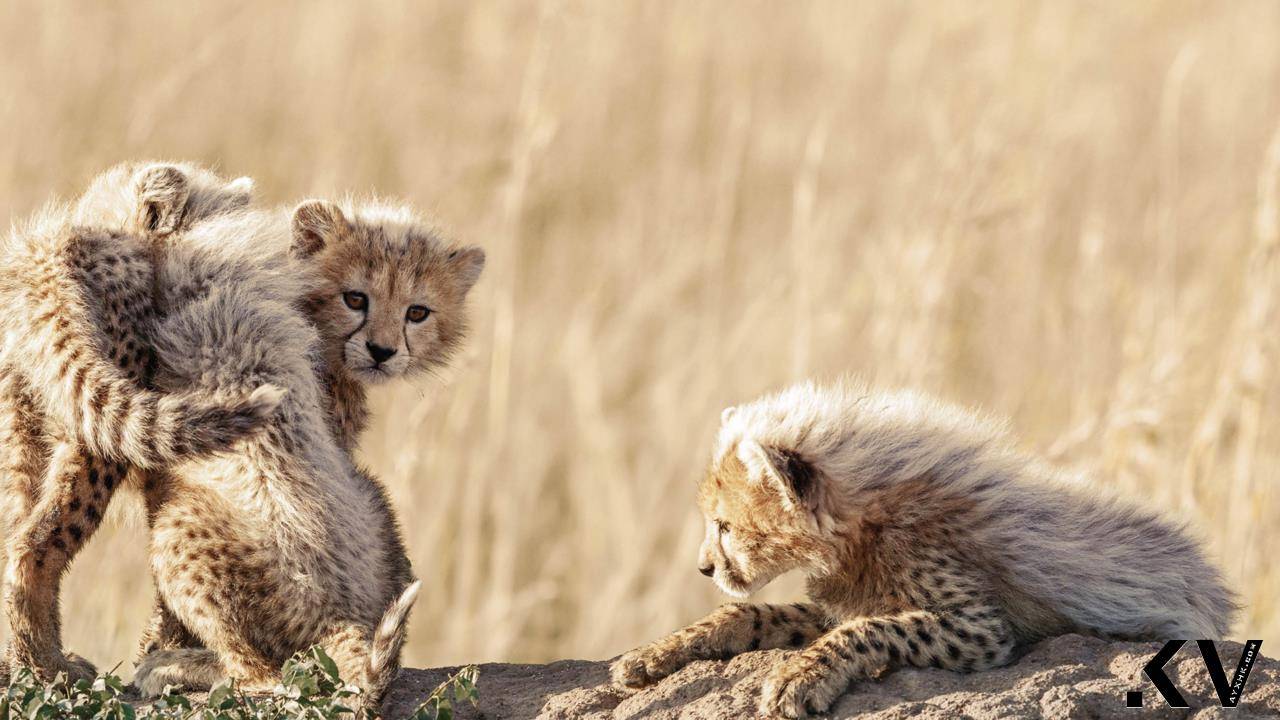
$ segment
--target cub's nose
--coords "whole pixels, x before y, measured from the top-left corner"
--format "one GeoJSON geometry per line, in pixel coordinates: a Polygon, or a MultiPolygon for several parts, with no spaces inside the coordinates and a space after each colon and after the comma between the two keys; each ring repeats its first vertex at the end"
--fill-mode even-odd
{"type": "Polygon", "coordinates": [[[714,565],[702,565],[698,567],[699,572],[705,576],[710,577],[714,574],[714,565]]]}
{"type": "Polygon", "coordinates": [[[389,348],[377,345],[371,342],[366,342],[366,347],[375,363],[382,363],[389,359],[397,353],[397,349],[389,348]]]}

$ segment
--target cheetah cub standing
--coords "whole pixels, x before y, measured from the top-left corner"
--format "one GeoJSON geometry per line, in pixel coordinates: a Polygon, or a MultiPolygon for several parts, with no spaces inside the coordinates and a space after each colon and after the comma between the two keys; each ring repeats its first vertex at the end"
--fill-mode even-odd
{"type": "Polygon", "coordinates": [[[12,634],[5,667],[31,666],[43,680],[65,671],[74,679],[93,676],[92,664],[61,651],[58,602],[60,578],[73,557],[97,529],[113,493],[131,468],[155,468],[186,458],[211,454],[264,427],[280,397],[270,388],[216,396],[205,393],[158,394],[144,389],[155,369],[149,338],[156,318],[152,257],[175,235],[214,216],[235,211],[249,204],[251,185],[246,178],[229,182],[195,167],[156,163],[118,166],[97,177],[75,206],[50,206],[6,240],[0,266],[0,298],[9,311],[0,321],[5,340],[0,350],[0,469],[6,549],[5,608],[12,634]]]}
{"type": "Polygon", "coordinates": [[[853,679],[869,678],[895,665],[935,666],[960,671],[984,670],[1009,662],[1015,647],[1069,631],[1129,639],[1210,638],[1226,634],[1237,605],[1221,577],[1183,530],[1149,511],[1070,486],[1054,470],[1015,450],[1005,429],[974,414],[910,392],[877,392],[851,383],[827,387],[807,383],[724,412],[712,465],[699,486],[698,503],[707,524],[698,568],[728,594],[743,598],[786,571],[802,568],[808,575],[809,603],[789,605],[729,604],[692,626],[622,656],[611,667],[615,682],[632,688],[652,683],[690,662],[768,648],[803,648],[776,666],[764,685],[759,709],[765,714],[795,718],[827,710],[853,679]]]}

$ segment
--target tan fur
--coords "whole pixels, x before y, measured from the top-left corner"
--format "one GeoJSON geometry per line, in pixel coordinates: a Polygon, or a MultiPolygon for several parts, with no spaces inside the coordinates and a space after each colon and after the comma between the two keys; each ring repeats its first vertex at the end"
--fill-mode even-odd
{"type": "Polygon", "coordinates": [[[364,385],[430,372],[446,363],[458,349],[467,329],[464,299],[483,269],[485,258],[481,248],[452,245],[443,240],[436,231],[420,222],[407,209],[376,202],[338,204],[314,200],[301,203],[294,212],[292,226],[292,252],[316,270],[305,298],[305,309],[321,334],[327,385],[334,398],[335,431],[344,447],[351,448],[366,422],[364,385]],[[365,310],[353,310],[342,300],[345,292],[357,292],[369,299],[365,310]],[[412,306],[429,309],[427,317],[418,323],[406,317],[412,306]],[[376,362],[370,348],[384,348],[394,354],[383,362],[376,362]]]}
{"type": "Polygon", "coordinates": [[[0,268],[0,295],[9,311],[0,323],[6,337],[0,356],[0,423],[2,431],[5,549],[5,606],[13,638],[6,654],[7,666],[28,665],[44,680],[63,670],[75,678],[92,675],[92,666],[80,659],[68,660],[61,651],[58,605],[60,575],[95,530],[111,497],[132,466],[153,468],[182,457],[217,452],[261,428],[279,400],[278,391],[263,387],[231,395],[158,394],[143,389],[155,367],[148,338],[155,318],[153,257],[163,239],[211,216],[248,203],[248,186],[186,167],[157,164],[119,166],[99,176],[74,208],[52,205],[6,242],[0,268]]]}
{"type": "MultiPolygon", "coordinates": [[[[462,300],[484,264],[479,249],[449,247],[405,211],[371,203],[344,211],[324,202],[301,205],[291,223],[283,213],[232,210],[171,242],[164,253],[153,254],[157,306],[172,314],[159,327],[173,345],[157,377],[174,390],[214,396],[236,393],[265,377],[296,385],[301,395],[292,417],[285,407],[286,431],[269,433],[260,456],[248,451],[240,463],[197,463],[192,473],[206,480],[228,470],[251,484],[291,474],[299,494],[272,508],[262,524],[226,522],[219,543],[193,553],[203,536],[204,511],[221,509],[215,499],[183,505],[205,489],[197,482],[185,485],[183,468],[147,487],[148,510],[155,529],[153,562],[160,586],[184,587],[194,567],[207,572],[195,579],[208,585],[226,577],[221,562],[229,547],[253,547],[262,530],[280,522],[282,534],[264,538],[273,550],[288,556],[301,540],[307,551],[328,561],[348,555],[361,559],[328,567],[337,585],[309,598],[279,586],[273,592],[311,601],[318,625],[299,624],[290,607],[287,631],[254,638],[239,635],[244,626],[209,624],[201,606],[182,616],[191,602],[166,604],[153,622],[148,649],[167,650],[208,643],[228,674],[268,685],[284,656],[317,641],[328,646],[349,678],[367,687],[376,699],[394,676],[414,585],[396,522],[380,483],[343,457],[308,465],[317,456],[307,449],[331,447],[329,436],[314,435],[316,418],[332,425],[343,449],[353,447],[366,418],[362,383],[429,369],[445,361],[465,329],[462,300]],[[374,367],[329,342],[316,348],[311,325],[299,324],[292,306],[303,305],[326,339],[347,342],[366,325],[385,333],[394,302],[429,305],[430,316],[405,321],[401,359],[374,367]],[[369,297],[368,322],[346,309],[341,294],[356,286],[369,297]],[[327,394],[316,396],[310,358],[318,353],[327,394]],[[317,207],[333,225],[317,229],[306,214],[317,207]],[[215,364],[183,377],[183,369],[207,361],[215,364]],[[349,509],[357,519],[347,525],[336,513],[349,509]],[[307,492],[314,482],[324,487],[314,497],[307,492]],[[382,616],[370,616],[370,609],[387,609],[382,616]]],[[[201,685],[209,678],[207,654],[151,652],[139,668],[139,683],[149,689],[154,678],[172,679],[187,657],[192,665],[188,684],[201,685]]],[[[145,193],[140,183],[135,209],[119,213],[158,226],[170,215],[153,198],[181,202],[182,193],[145,193]]],[[[261,583],[241,603],[271,599],[261,583]]],[[[253,565],[271,560],[247,550],[239,559],[253,565]]],[[[151,185],[174,185],[175,175],[162,173],[151,185]]],[[[266,601],[254,609],[268,615],[277,609],[266,601]]],[[[109,299],[117,287],[94,290],[109,299]]],[[[243,610],[228,599],[219,609],[243,610]]],[[[214,592],[208,589],[199,601],[209,602],[214,592]]],[[[98,201],[99,213],[114,206],[98,201]]]]}
{"type": "Polygon", "coordinates": [[[157,342],[163,366],[156,383],[164,388],[199,387],[226,393],[254,378],[290,389],[274,425],[239,456],[177,465],[153,506],[152,567],[167,609],[177,622],[157,621],[156,626],[188,630],[209,653],[169,652],[177,642],[159,637],[137,668],[136,683],[147,694],[177,680],[192,688],[207,687],[212,662],[250,687],[273,685],[284,658],[317,642],[334,656],[344,677],[367,690],[366,701],[376,702],[397,672],[406,619],[416,590],[397,526],[380,483],[352,463],[347,453],[365,424],[363,384],[437,367],[459,343],[465,323],[463,300],[484,261],[478,249],[450,247],[404,212],[373,205],[347,207],[310,201],[282,223],[280,212],[230,216],[183,238],[191,248],[219,248],[240,259],[247,253],[227,248],[228,239],[271,255],[254,259],[246,269],[198,282],[191,278],[207,271],[170,259],[160,273],[170,315],[161,323],[157,342]],[[386,339],[399,334],[398,362],[373,365],[356,342],[363,337],[386,339]],[[287,265],[304,287],[295,295],[279,292],[276,278],[258,279],[251,267],[287,265]],[[367,308],[352,311],[342,297],[357,290],[367,298],[367,308]],[[404,317],[410,305],[430,306],[432,312],[416,324],[404,317]],[[318,226],[313,213],[319,207],[325,224],[318,226]],[[311,361],[318,355],[320,384],[311,361]]]}
{"type": "Polygon", "coordinates": [[[810,604],[794,606],[729,605],[697,624],[623,656],[611,667],[615,682],[632,688],[653,682],[695,659],[722,657],[760,648],[802,647],[774,670],[762,690],[761,713],[794,718],[825,711],[850,683],[903,664],[972,671],[1008,663],[1016,646],[1068,631],[1135,639],[1222,637],[1236,609],[1233,595],[1183,529],[1080,482],[1064,482],[1055,471],[1014,449],[1004,429],[973,414],[910,392],[878,392],[854,383],[828,387],[805,384],[725,412],[713,462],[699,489],[698,501],[707,525],[698,565],[726,592],[742,598],[792,568],[807,572],[810,604]]]}

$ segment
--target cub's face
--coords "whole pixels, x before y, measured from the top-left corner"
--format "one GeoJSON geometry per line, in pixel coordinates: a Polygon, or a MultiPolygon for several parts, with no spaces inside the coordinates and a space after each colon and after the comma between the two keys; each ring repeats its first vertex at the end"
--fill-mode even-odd
{"type": "Polygon", "coordinates": [[[713,578],[719,589],[732,596],[742,598],[759,589],[778,576],[801,565],[804,561],[805,534],[794,518],[779,505],[779,498],[774,488],[749,478],[747,466],[733,453],[727,453],[713,465],[700,484],[698,502],[705,524],[705,535],[698,554],[699,571],[713,578]]]}
{"type": "Polygon", "coordinates": [[[484,255],[479,248],[449,246],[431,231],[408,220],[406,214],[379,209],[357,209],[349,214],[332,203],[313,201],[299,206],[294,215],[294,254],[316,263],[319,281],[307,301],[309,314],[317,323],[331,353],[361,382],[378,383],[398,377],[427,371],[446,362],[460,344],[466,329],[465,297],[483,269],[484,255]]]}

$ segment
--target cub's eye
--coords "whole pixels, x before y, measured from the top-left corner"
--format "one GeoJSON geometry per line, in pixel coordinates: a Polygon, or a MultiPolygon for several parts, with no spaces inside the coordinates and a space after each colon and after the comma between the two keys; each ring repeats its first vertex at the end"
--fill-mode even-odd
{"type": "Polygon", "coordinates": [[[342,298],[347,307],[353,310],[366,310],[368,303],[368,297],[363,293],[356,291],[348,291],[343,293],[342,298]]]}
{"type": "Polygon", "coordinates": [[[729,523],[721,520],[715,520],[717,529],[720,534],[728,534],[731,530],[729,523]]]}
{"type": "Polygon", "coordinates": [[[414,305],[409,307],[406,314],[406,318],[411,322],[418,323],[425,321],[432,311],[428,308],[423,306],[414,305]]]}

